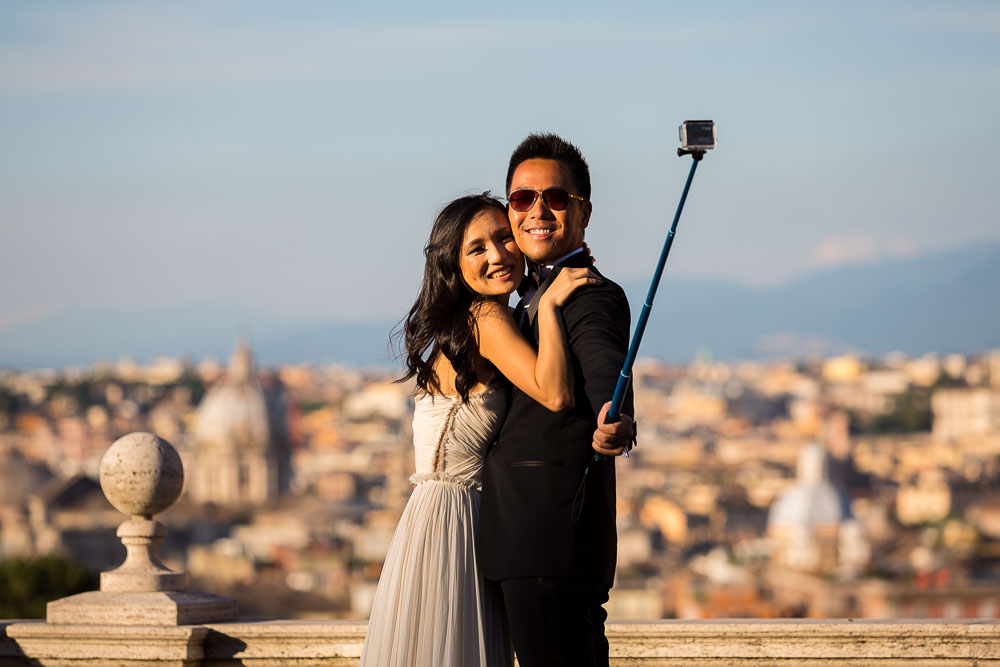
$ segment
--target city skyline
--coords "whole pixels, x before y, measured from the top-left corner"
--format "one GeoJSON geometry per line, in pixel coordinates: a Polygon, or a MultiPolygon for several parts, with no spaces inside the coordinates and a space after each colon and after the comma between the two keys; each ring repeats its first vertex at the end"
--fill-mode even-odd
{"type": "MultiPolygon", "coordinates": [[[[999,348],[986,355],[908,358],[896,354],[869,361],[847,355],[803,363],[699,362],[683,366],[644,361],[636,365],[636,407],[644,432],[632,458],[617,462],[618,569],[608,608],[610,619],[735,617],[996,618],[1000,532],[996,481],[1000,473],[1000,353],[999,348]]],[[[109,444],[127,433],[154,432],[175,446],[183,463],[186,492],[160,519],[175,538],[159,552],[170,569],[186,571],[200,589],[236,598],[246,618],[366,617],[393,531],[412,489],[406,479],[417,468],[411,444],[412,384],[392,382],[391,374],[338,367],[287,366],[256,372],[251,350],[238,344],[227,367],[163,360],[148,367],[126,362],[69,373],[0,371],[0,452],[7,464],[0,475],[0,557],[66,554],[92,571],[105,570],[121,561],[121,546],[112,534],[123,516],[106,503],[96,480],[109,444]]]]}

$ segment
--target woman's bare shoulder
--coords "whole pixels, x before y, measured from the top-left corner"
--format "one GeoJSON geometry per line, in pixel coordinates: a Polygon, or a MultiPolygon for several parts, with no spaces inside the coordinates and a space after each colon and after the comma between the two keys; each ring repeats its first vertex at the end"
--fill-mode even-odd
{"type": "Polygon", "coordinates": [[[490,318],[509,319],[512,315],[512,309],[503,304],[491,299],[486,299],[474,305],[472,310],[473,314],[477,321],[490,318]]]}

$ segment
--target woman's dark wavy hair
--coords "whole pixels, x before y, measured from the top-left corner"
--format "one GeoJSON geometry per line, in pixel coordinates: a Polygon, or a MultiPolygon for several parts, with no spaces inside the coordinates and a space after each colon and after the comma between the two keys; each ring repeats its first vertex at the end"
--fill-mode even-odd
{"type": "MultiPolygon", "coordinates": [[[[493,209],[506,216],[506,207],[488,192],[459,198],[446,205],[437,216],[424,250],[425,258],[424,276],[417,299],[401,324],[405,347],[406,372],[399,383],[415,377],[418,388],[429,393],[442,393],[432,367],[436,354],[442,353],[456,370],[456,389],[464,402],[478,381],[474,364],[478,354],[474,329],[473,305],[484,298],[466,285],[461,274],[459,258],[466,228],[478,215],[493,209]]],[[[393,337],[399,339],[400,331],[398,327],[393,337]]]]}

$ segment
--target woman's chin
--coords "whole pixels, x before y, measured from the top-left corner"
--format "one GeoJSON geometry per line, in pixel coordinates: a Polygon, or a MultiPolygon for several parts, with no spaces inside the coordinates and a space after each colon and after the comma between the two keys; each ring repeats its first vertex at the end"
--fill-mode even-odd
{"type": "Polygon", "coordinates": [[[488,292],[482,291],[477,291],[481,296],[497,300],[506,303],[509,299],[510,295],[516,291],[516,285],[511,285],[510,287],[504,286],[499,287],[488,292]]]}
{"type": "Polygon", "coordinates": [[[515,292],[521,281],[519,277],[518,279],[512,280],[509,284],[504,286],[502,296],[509,296],[515,292]]]}

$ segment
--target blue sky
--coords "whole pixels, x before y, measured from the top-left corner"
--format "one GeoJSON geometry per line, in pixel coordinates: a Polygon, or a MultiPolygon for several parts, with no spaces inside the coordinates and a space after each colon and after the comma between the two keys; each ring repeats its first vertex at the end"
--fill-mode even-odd
{"type": "Polygon", "coordinates": [[[491,3],[482,9],[459,2],[437,4],[308,2],[5,2],[0,5],[0,285],[0,329],[71,308],[227,303],[295,318],[358,319],[401,316],[415,295],[427,232],[437,209],[456,195],[489,189],[500,194],[511,149],[531,130],[554,130],[580,145],[592,165],[594,213],[588,237],[604,273],[624,281],[651,273],[690,163],[675,157],[677,125],[686,118],[715,118],[720,146],[698,170],[667,273],[769,285],[832,265],[925,253],[939,248],[1000,239],[1000,6],[993,2],[771,3],[491,3]]]}

